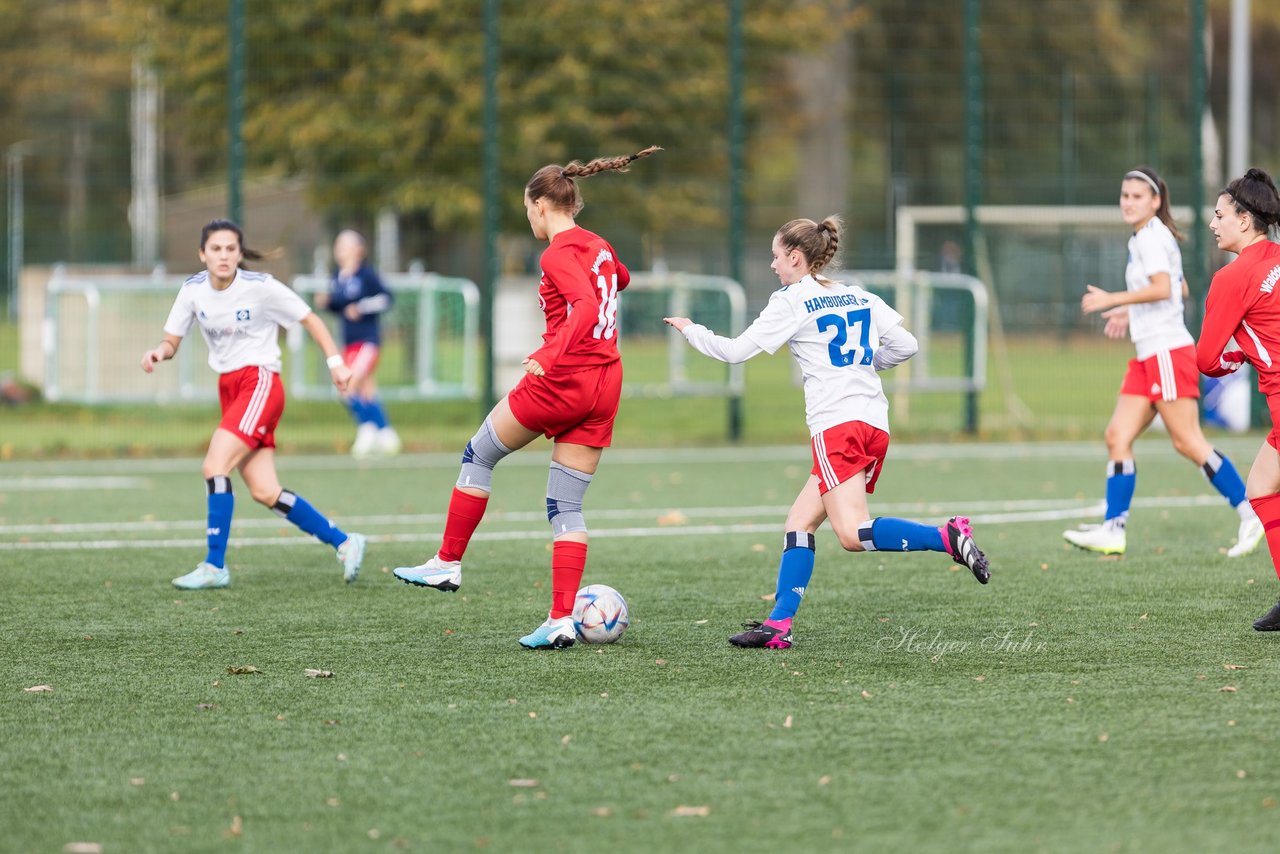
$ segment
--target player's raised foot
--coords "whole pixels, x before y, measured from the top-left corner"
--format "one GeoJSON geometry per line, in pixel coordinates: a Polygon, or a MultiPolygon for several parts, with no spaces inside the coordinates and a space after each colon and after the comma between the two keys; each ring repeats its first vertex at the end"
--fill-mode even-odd
{"type": "Polygon", "coordinates": [[[344,581],[349,584],[357,580],[364,555],[367,542],[365,535],[351,532],[348,537],[337,549],[337,560],[343,565],[344,573],[344,581]]]}
{"type": "Polygon", "coordinates": [[[941,529],[945,546],[955,562],[970,569],[976,579],[983,584],[987,584],[990,578],[989,563],[983,552],[979,549],[974,541],[972,528],[968,517],[951,517],[941,529]]]}
{"type": "Polygon", "coordinates": [[[1280,630],[1280,601],[1264,615],[1252,623],[1253,627],[1259,631],[1276,631],[1280,630]]]}
{"type": "Polygon", "coordinates": [[[394,456],[399,454],[402,448],[402,442],[397,432],[393,427],[388,426],[378,430],[376,438],[376,445],[377,453],[382,456],[394,456]]]}
{"type": "Polygon", "coordinates": [[[519,639],[521,645],[529,649],[561,649],[570,647],[575,643],[576,633],[572,616],[567,616],[559,618],[549,618],[531,633],[519,639]]]}
{"type": "Polygon", "coordinates": [[[193,571],[177,578],[173,579],[172,584],[178,588],[188,590],[226,588],[230,583],[229,571],[224,567],[217,567],[205,562],[200,562],[193,571]]]}
{"type": "Polygon", "coordinates": [[[1242,520],[1240,524],[1236,543],[1227,550],[1228,557],[1237,557],[1249,554],[1255,550],[1264,537],[1265,531],[1261,522],[1255,515],[1242,520]]]}
{"type": "Polygon", "coordinates": [[[459,589],[461,582],[461,562],[445,562],[434,556],[422,565],[410,567],[399,567],[393,570],[394,576],[409,584],[428,587],[447,592],[452,592],[459,589]]]}
{"type": "Polygon", "coordinates": [[[786,649],[792,646],[791,620],[783,621],[765,620],[764,622],[750,621],[743,624],[745,631],[731,636],[728,640],[732,645],[743,648],[755,648],[786,649]]]}
{"type": "Polygon", "coordinates": [[[1105,523],[1099,526],[1077,530],[1070,530],[1063,532],[1063,538],[1069,543],[1081,549],[1107,555],[1123,555],[1126,548],[1126,535],[1123,527],[1105,523]]]}

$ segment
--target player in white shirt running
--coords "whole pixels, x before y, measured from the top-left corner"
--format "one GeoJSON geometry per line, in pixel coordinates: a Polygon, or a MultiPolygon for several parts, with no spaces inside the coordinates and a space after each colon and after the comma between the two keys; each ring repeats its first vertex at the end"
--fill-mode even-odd
{"type": "Polygon", "coordinates": [[[968,518],[955,516],[940,527],[889,517],[870,518],[867,501],[881,472],[889,444],[887,402],[878,373],[908,360],[919,349],[915,338],[901,326],[903,318],[879,298],[857,286],[832,280],[820,274],[832,263],[839,248],[841,221],[832,215],[819,224],[804,218],[784,224],[772,241],[773,268],[783,286],[772,295],[767,306],[743,334],[730,340],[682,317],[665,318],[701,353],[725,362],[740,363],[762,352],[774,353],[786,344],[802,370],[814,467],[787,515],[774,609],[765,621],[744,624],[745,631],[728,639],[734,646],[785,649],[792,645],[792,621],[807,588],[815,562],[815,531],[828,519],[842,547],[849,551],[940,551],[967,567],[983,585],[989,580],[988,560],[975,544],[968,518]]]}
{"type": "Polygon", "coordinates": [[[1089,284],[1080,304],[1085,314],[1100,312],[1106,320],[1105,335],[1118,339],[1128,334],[1134,342],[1137,357],[1129,361],[1114,412],[1104,434],[1108,451],[1105,522],[1063,532],[1064,539],[1079,548],[1104,554],[1123,554],[1126,549],[1126,524],[1136,484],[1135,441],[1160,414],[1176,451],[1201,468],[1204,475],[1239,514],[1237,541],[1226,551],[1231,558],[1251,553],[1263,538],[1264,529],[1247,499],[1244,483],[1231,461],[1206,440],[1199,423],[1199,380],[1194,341],[1183,320],[1183,299],[1186,292],[1176,226],[1173,220],[1166,183],[1152,168],[1140,167],[1128,172],[1122,180],[1120,203],[1122,218],[1134,231],[1129,240],[1124,292],[1108,292],[1089,284]]]}
{"type": "Polygon", "coordinates": [[[222,419],[212,436],[203,464],[208,512],[207,557],[191,572],[172,581],[181,589],[223,588],[231,583],[225,557],[234,505],[229,475],[236,468],[254,499],[335,549],[348,583],[357,579],[365,548],[365,536],[344,533],[304,499],[280,485],[274,462],[275,430],[285,405],[277,329],[300,323],[324,351],[335,387],[344,392],[352,375],[324,324],[298,295],[270,275],[241,269],[243,260],[262,257],[244,246],[242,230],[230,220],[213,220],[202,229],[199,255],[207,270],[186,279],[165,324],[162,343],[142,354],[141,369],[150,374],[158,362],[173,358],[194,321],[208,344],[210,368],[218,372],[222,419]]]}

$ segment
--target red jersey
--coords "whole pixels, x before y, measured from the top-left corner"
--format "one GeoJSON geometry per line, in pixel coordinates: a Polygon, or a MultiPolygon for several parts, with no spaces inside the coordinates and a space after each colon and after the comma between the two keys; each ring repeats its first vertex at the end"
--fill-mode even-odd
{"type": "Polygon", "coordinates": [[[617,344],[618,293],[630,283],[629,270],[618,260],[610,244],[600,236],[577,226],[554,236],[542,256],[539,301],[546,318],[546,329],[541,347],[529,357],[539,363],[548,374],[572,372],[584,368],[608,364],[620,360],[617,344]]]}
{"type": "Polygon", "coordinates": [[[1196,348],[1198,369],[1208,376],[1221,376],[1227,373],[1220,365],[1220,357],[1232,336],[1258,374],[1259,391],[1267,395],[1280,393],[1280,296],[1272,294],[1280,280],[1280,244],[1264,240],[1247,247],[1230,263],[1215,274],[1207,297],[1204,320],[1196,348]]]}

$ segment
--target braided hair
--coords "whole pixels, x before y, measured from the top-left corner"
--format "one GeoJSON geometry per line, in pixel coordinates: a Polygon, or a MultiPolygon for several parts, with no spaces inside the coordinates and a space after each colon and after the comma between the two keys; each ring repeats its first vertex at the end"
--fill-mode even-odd
{"type": "Polygon", "coordinates": [[[776,238],[780,246],[787,251],[795,249],[800,251],[809,265],[811,273],[816,275],[831,266],[836,266],[842,232],[842,219],[835,214],[827,217],[819,223],[809,219],[795,219],[782,226],[777,233],[776,238]]]}
{"type": "Polygon", "coordinates": [[[554,208],[568,212],[572,216],[576,216],[583,207],[583,201],[575,180],[606,171],[626,172],[632,162],[662,150],[660,146],[651,146],[630,155],[596,158],[585,164],[575,160],[564,166],[549,164],[536,171],[525,187],[525,191],[530,201],[546,198],[554,208]]]}

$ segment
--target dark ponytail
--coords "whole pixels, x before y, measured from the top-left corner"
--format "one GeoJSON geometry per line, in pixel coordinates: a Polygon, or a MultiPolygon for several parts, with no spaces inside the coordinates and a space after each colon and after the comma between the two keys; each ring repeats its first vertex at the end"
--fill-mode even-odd
{"type": "Polygon", "coordinates": [[[1222,192],[1231,198],[1237,213],[1248,213],[1254,218],[1254,231],[1265,234],[1272,227],[1280,223],[1280,194],[1272,178],[1265,170],[1250,167],[1243,176],[1230,182],[1222,192]]]}
{"type": "Polygon", "coordinates": [[[253,261],[260,260],[266,256],[262,253],[245,246],[243,231],[239,225],[228,219],[213,219],[202,228],[199,246],[200,250],[204,249],[211,234],[220,231],[230,231],[236,234],[241,248],[242,260],[238,267],[246,269],[244,261],[253,261]]]}

